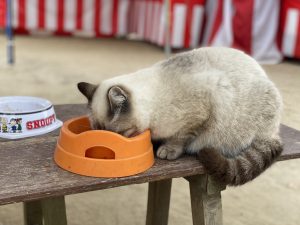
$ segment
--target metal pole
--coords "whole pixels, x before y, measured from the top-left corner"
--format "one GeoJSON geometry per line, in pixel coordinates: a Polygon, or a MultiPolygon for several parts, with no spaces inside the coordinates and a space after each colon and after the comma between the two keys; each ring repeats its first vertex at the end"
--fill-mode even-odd
{"type": "Polygon", "coordinates": [[[170,28],[171,22],[170,24],[171,17],[171,13],[170,8],[171,10],[170,1],[171,0],[166,0],[164,1],[165,9],[165,42],[164,50],[166,58],[169,58],[171,54],[171,46],[170,39],[171,37],[170,32],[170,28]]]}
{"type": "Polygon", "coordinates": [[[7,45],[7,59],[8,64],[14,64],[14,41],[13,37],[12,20],[12,7],[13,1],[11,0],[6,0],[7,9],[6,12],[6,27],[7,45]]]}

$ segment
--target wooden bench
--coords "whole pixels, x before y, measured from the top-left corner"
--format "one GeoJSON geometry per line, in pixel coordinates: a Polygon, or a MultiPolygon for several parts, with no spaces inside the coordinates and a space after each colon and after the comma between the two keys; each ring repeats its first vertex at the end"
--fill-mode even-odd
{"type": "MultiPolygon", "coordinates": [[[[206,174],[202,166],[195,157],[187,156],[174,161],[169,161],[156,159],[155,165],[147,171],[138,175],[128,177],[105,179],[80,176],[60,169],[53,161],[53,154],[59,132],[58,130],[46,135],[32,138],[15,141],[0,139],[0,157],[1,161],[0,166],[0,205],[19,202],[24,202],[25,225],[63,225],[67,224],[65,208],[64,196],[72,194],[116,187],[126,185],[149,182],[147,215],[146,222],[147,225],[166,225],[168,221],[168,216],[172,178],[182,177],[187,179],[190,185],[193,225],[212,224],[222,225],[221,191],[226,188],[219,185],[211,180],[206,174]]],[[[281,125],[281,134],[284,144],[284,151],[279,160],[286,160],[300,157],[300,132],[287,126],[281,125]]],[[[86,109],[85,105],[60,105],[55,107],[57,117],[63,121],[86,113],[86,109]]]]}

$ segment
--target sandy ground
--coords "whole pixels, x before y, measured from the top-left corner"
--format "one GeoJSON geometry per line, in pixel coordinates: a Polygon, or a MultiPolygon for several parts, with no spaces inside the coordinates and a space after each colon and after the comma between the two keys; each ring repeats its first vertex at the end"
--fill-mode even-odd
{"type": "MultiPolygon", "coordinates": [[[[80,81],[98,82],[106,78],[133,71],[148,66],[165,57],[160,49],[149,44],[119,40],[97,40],[73,38],[18,37],[16,41],[16,54],[17,58],[16,65],[12,67],[6,65],[5,48],[5,39],[0,34],[0,96],[9,95],[28,95],[44,97],[56,104],[71,103],[81,103],[85,101],[76,89],[76,83],[80,81]]],[[[289,160],[291,161],[278,163],[254,181],[238,188],[229,188],[222,193],[223,199],[224,225],[300,225],[300,160],[289,160]]],[[[66,197],[69,225],[90,225],[94,224],[111,225],[125,225],[144,224],[146,208],[147,185],[143,184],[79,194],[66,197]]],[[[300,63],[285,62],[281,64],[264,67],[272,80],[276,83],[283,96],[285,107],[282,122],[300,130],[300,63]]],[[[175,179],[173,183],[169,224],[175,225],[192,224],[190,208],[188,183],[182,179],[175,179]]],[[[22,204],[12,204],[0,207],[0,225],[12,225],[23,224],[22,204]]]]}

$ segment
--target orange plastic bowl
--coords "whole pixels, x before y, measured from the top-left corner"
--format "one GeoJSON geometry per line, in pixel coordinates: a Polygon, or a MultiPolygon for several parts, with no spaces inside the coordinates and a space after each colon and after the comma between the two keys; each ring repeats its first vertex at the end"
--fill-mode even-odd
{"type": "Polygon", "coordinates": [[[55,162],[62,168],[71,172],[87,176],[100,177],[121,177],[128,176],[140,173],[150,168],[154,163],[153,147],[151,142],[150,131],[148,130],[137,136],[131,138],[127,138],[115,133],[103,130],[91,130],[89,121],[87,117],[79,117],[65,122],[61,130],[54,156],[55,162]]]}

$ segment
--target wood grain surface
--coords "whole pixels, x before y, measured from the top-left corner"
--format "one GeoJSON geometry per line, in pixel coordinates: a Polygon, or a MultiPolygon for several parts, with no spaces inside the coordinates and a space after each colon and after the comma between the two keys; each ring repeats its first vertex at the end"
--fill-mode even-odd
{"type": "MultiPolygon", "coordinates": [[[[202,166],[196,158],[191,156],[185,156],[177,160],[173,161],[162,160],[156,159],[154,166],[144,173],[128,177],[107,179],[88,177],[77,175],[61,169],[53,162],[53,154],[59,132],[58,130],[46,135],[26,139],[16,140],[8,140],[0,139],[0,157],[1,161],[0,166],[0,205],[17,202],[42,199],[45,198],[103,189],[125,185],[141,183],[179,177],[185,177],[200,174],[204,174],[205,172],[202,166]]],[[[284,144],[284,152],[279,160],[286,160],[300,157],[300,132],[283,125],[281,127],[281,134],[284,144]]],[[[85,105],[61,105],[55,107],[57,117],[63,121],[78,116],[83,115],[87,112],[85,105]]]]}

